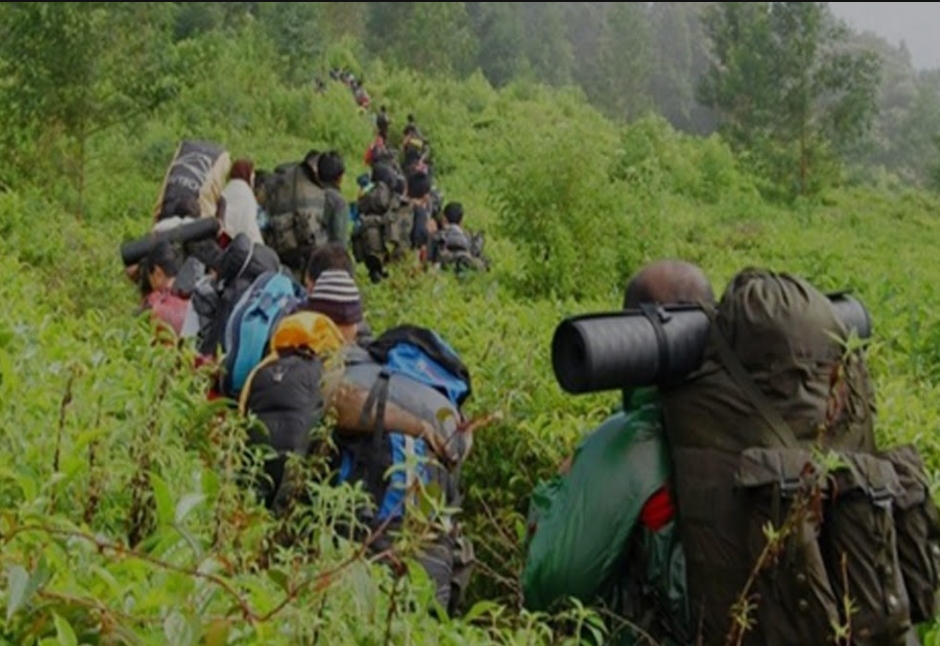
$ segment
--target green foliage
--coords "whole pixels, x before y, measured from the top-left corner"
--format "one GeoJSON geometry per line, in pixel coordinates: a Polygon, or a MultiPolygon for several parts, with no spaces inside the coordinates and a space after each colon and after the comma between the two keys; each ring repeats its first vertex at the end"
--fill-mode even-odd
{"type": "Polygon", "coordinates": [[[631,193],[649,199],[675,194],[684,195],[695,200],[713,204],[733,198],[744,199],[754,198],[754,189],[751,177],[743,174],[738,169],[738,163],[728,146],[716,135],[702,140],[677,133],[662,118],[646,118],[624,129],[621,138],[621,145],[611,170],[612,178],[626,183],[631,193]]]}
{"type": "Polygon", "coordinates": [[[470,29],[470,21],[464,2],[430,3],[423,2],[409,3],[376,3],[369,3],[368,28],[370,34],[367,43],[372,53],[431,75],[465,74],[471,71],[471,62],[476,54],[477,39],[470,29]]]}
{"type": "Polygon", "coordinates": [[[722,130],[737,149],[753,153],[764,174],[783,195],[814,195],[838,178],[838,148],[851,146],[865,135],[876,111],[876,92],[880,78],[879,61],[873,53],[844,50],[847,33],[834,22],[824,3],[715,3],[706,13],[705,24],[716,58],[701,81],[699,99],[721,112],[722,130]]]}
{"type": "MultiPolygon", "coordinates": [[[[940,394],[935,253],[937,198],[921,192],[846,186],[783,206],[760,199],[762,167],[718,136],[702,139],[677,134],[664,120],[648,116],[625,127],[606,121],[577,90],[550,90],[536,83],[510,82],[495,90],[480,71],[464,80],[429,77],[379,61],[361,60],[353,40],[326,42],[317,69],[340,65],[361,72],[375,101],[389,104],[395,135],[411,111],[431,140],[437,180],[447,199],[463,201],[470,230],[485,229],[493,269],[463,280],[418,272],[410,262],[392,266],[389,280],[373,286],[360,275],[368,320],[377,331],[405,321],[435,328],[460,352],[473,374],[474,394],[465,411],[472,417],[500,413],[497,421],[479,431],[465,469],[464,526],[480,561],[463,619],[431,619],[429,583],[416,569],[403,580],[334,537],[334,524],[362,501],[362,492],[322,484],[322,464],[311,467],[315,503],[288,524],[264,511],[242,484],[257,469],[259,457],[243,450],[245,426],[223,404],[204,401],[208,375],[191,369],[193,354],[155,342],[147,318],[135,317],[137,293],[123,277],[116,247],[146,231],[163,172],[180,138],[212,139],[265,168],[300,157],[311,147],[339,149],[353,177],[373,133],[369,118],[356,110],[347,88],[330,82],[324,93],[285,81],[278,47],[258,21],[220,18],[225,25],[175,43],[172,58],[190,74],[213,80],[179,84],[179,93],[157,108],[87,138],[86,218],[78,223],[63,206],[69,180],[37,164],[0,195],[0,412],[0,640],[12,643],[270,644],[320,643],[600,643],[600,616],[580,604],[551,616],[523,613],[516,578],[522,564],[528,496],[618,400],[611,392],[573,398],[561,391],[552,374],[549,347],[556,322],[567,315],[618,307],[625,278],[643,261],[670,255],[701,263],[717,290],[746,264],[799,273],[823,289],[853,288],[872,313],[877,335],[868,352],[878,396],[881,443],[917,442],[934,477],[940,474],[937,398],[940,394]]],[[[32,151],[29,125],[7,131],[18,159],[32,151]]],[[[398,542],[407,560],[425,537],[419,526],[398,542]]],[[[924,627],[926,644],[937,638],[936,627],[924,627]]]]}
{"type": "MultiPolygon", "coordinates": [[[[9,3],[4,12],[4,24],[0,42],[0,99],[11,131],[20,135],[8,135],[5,146],[16,163],[8,172],[35,176],[55,170],[70,178],[78,199],[76,210],[81,213],[88,139],[96,133],[153,109],[176,94],[180,77],[168,39],[172,10],[167,3],[27,3],[9,3]],[[25,134],[36,138],[30,147],[21,137],[25,134]]],[[[12,184],[19,177],[11,174],[4,182],[12,184]]]]}
{"type": "Polygon", "coordinates": [[[629,250],[629,245],[615,246],[608,241],[628,241],[631,236],[627,217],[629,205],[611,191],[603,190],[608,178],[596,170],[612,152],[609,141],[605,142],[604,133],[584,122],[562,120],[559,115],[539,114],[537,105],[529,109],[528,118],[539,126],[527,129],[508,128],[496,135],[505,145],[491,161],[501,172],[493,180],[493,196],[500,219],[500,230],[518,249],[522,264],[518,285],[521,295],[573,297],[595,296],[610,289],[609,283],[597,279],[613,272],[616,285],[627,268],[628,259],[620,250],[629,250]],[[598,244],[597,234],[603,235],[606,244],[598,244]]]}

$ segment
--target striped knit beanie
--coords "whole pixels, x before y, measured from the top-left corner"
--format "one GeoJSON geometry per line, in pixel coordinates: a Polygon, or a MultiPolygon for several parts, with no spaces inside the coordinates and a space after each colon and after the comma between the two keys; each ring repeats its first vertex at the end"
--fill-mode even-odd
{"type": "Polygon", "coordinates": [[[352,277],[345,270],[326,270],[316,280],[312,291],[309,296],[307,309],[324,314],[340,325],[358,324],[363,318],[360,293],[352,277]]]}

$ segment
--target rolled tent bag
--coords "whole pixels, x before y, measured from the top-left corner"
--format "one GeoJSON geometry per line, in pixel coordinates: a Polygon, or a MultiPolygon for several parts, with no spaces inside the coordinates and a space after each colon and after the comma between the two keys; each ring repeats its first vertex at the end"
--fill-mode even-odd
{"type": "Polygon", "coordinates": [[[171,228],[155,230],[137,239],[123,243],[119,249],[124,266],[128,267],[138,263],[150,253],[156,245],[162,241],[185,244],[207,239],[213,239],[218,235],[220,224],[215,217],[194,219],[180,220],[180,224],[171,228]]]}
{"type": "Polygon", "coordinates": [[[213,143],[185,140],[180,143],[168,168],[162,184],[154,211],[154,220],[158,221],[175,216],[197,218],[215,216],[217,209],[217,205],[231,168],[231,159],[229,153],[223,148],[213,143]]]}
{"type": "MultiPolygon", "coordinates": [[[[696,305],[651,306],[636,310],[588,314],[566,318],[556,328],[552,342],[552,362],[556,380],[566,392],[576,394],[664,384],[679,380],[701,364],[709,330],[708,315],[696,305]]],[[[871,338],[872,324],[868,311],[860,301],[844,292],[827,295],[837,315],[849,332],[853,331],[862,339],[871,338]]]]}

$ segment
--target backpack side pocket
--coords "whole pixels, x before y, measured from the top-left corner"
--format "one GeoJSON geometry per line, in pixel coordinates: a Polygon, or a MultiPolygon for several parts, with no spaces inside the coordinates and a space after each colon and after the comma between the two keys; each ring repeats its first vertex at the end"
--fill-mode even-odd
{"type": "Polygon", "coordinates": [[[823,547],[833,587],[843,608],[848,604],[852,611],[841,619],[848,626],[853,645],[904,646],[910,626],[910,606],[899,563],[894,515],[894,501],[901,491],[899,480],[891,463],[868,454],[845,453],[841,455],[842,464],[830,471],[830,496],[823,525],[823,547]]]}
{"type": "Polygon", "coordinates": [[[755,630],[763,644],[795,645],[824,643],[839,621],[838,598],[832,586],[819,540],[821,520],[816,506],[822,493],[811,452],[801,449],[773,449],[753,448],[742,451],[736,483],[743,493],[746,507],[745,519],[749,562],[758,569],[758,560],[763,557],[764,561],[757,575],[752,595],[756,600],[757,623],[755,630]],[[767,526],[779,532],[785,526],[789,531],[775,546],[769,545],[767,526]]]}
{"type": "Polygon", "coordinates": [[[938,612],[938,589],[940,585],[940,515],[936,504],[932,498],[922,459],[914,447],[909,445],[886,451],[882,457],[891,463],[898,477],[902,491],[897,498],[894,512],[899,562],[910,603],[912,623],[920,623],[932,620],[938,612]]]}

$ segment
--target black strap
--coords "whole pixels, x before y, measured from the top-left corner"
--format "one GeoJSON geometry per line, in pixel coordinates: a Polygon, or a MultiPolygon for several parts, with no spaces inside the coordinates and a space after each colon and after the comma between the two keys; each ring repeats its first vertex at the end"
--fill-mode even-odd
{"type": "Polygon", "coordinates": [[[784,448],[797,448],[799,444],[791,428],[779,413],[758,388],[750,375],[741,363],[719,328],[714,309],[706,306],[704,310],[710,320],[710,333],[713,344],[717,350],[722,363],[738,386],[749,399],[756,410],[762,416],[769,427],[784,448]]]}
{"type": "MultiPolygon", "coordinates": [[[[367,396],[360,419],[360,426],[368,424],[370,415],[374,408],[375,412],[374,428],[371,445],[365,451],[366,457],[367,485],[370,491],[377,493],[383,491],[382,481],[385,475],[377,465],[381,464],[381,452],[383,447],[384,423],[391,374],[383,367],[367,396]]],[[[379,505],[382,501],[376,501],[379,505]]]]}
{"type": "Polygon", "coordinates": [[[652,325],[657,342],[658,358],[659,364],[657,374],[662,375],[669,374],[670,356],[668,343],[664,327],[664,323],[668,322],[671,318],[669,314],[663,307],[649,303],[641,303],[639,307],[641,312],[644,316],[652,325]]]}

